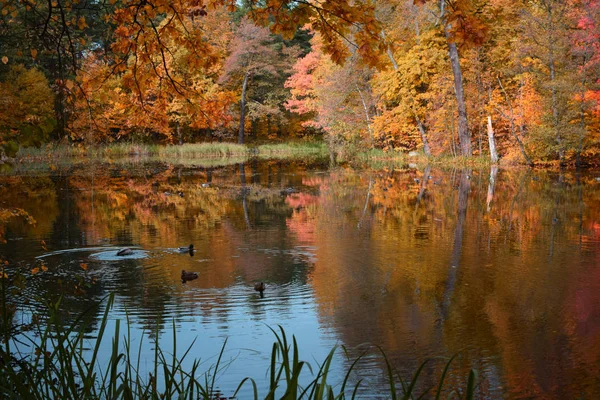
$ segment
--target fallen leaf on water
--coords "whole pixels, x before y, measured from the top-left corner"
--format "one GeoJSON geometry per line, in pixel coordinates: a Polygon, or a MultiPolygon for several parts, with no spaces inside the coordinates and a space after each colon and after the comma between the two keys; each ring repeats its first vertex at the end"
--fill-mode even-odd
{"type": "Polygon", "coordinates": [[[89,266],[85,263],[81,263],[80,266],[84,271],[87,271],[88,267],[89,266]]]}

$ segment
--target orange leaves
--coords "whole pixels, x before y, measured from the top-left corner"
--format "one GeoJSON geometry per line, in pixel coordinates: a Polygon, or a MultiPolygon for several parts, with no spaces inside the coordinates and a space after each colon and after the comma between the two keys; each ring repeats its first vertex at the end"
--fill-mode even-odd
{"type": "Polygon", "coordinates": [[[82,30],[89,26],[88,25],[84,17],[79,17],[78,22],[77,20],[77,25],[78,29],[82,30]]]}
{"type": "Polygon", "coordinates": [[[89,270],[88,269],[88,265],[85,263],[80,263],[80,268],[85,271],[89,270]]]}
{"type": "Polygon", "coordinates": [[[9,60],[7,56],[3,56],[1,60],[3,64],[7,64],[9,60]]]}

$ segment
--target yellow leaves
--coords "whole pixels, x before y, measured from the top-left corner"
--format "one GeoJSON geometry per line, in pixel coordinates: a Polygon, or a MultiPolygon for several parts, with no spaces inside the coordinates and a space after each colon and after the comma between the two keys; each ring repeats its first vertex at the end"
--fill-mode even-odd
{"type": "Polygon", "coordinates": [[[56,7],[58,6],[58,2],[56,1],[52,1],[51,4],[52,7],[56,7]]]}
{"type": "Polygon", "coordinates": [[[7,64],[9,60],[7,56],[3,56],[1,60],[3,64],[7,65],[5,64],[7,64]]]}

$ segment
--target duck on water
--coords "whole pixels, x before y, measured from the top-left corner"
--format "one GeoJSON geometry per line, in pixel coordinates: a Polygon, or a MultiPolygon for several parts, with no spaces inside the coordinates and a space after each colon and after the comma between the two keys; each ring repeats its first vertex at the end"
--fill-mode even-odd
{"type": "Polygon", "coordinates": [[[116,255],[119,256],[126,256],[131,255],[134,253],[132,249],[130,248],[123,248],[119,250],[116,255]]]}
{"type": "Polygon", "coordinates": [[[194,253],[195,252],[193,243],[192,245],[191,243],[188,247],[180,247],[176,250],[180,253],[189,253],[191,257],[194,253]]]}
{"type": "Polygon", "coordinates": [[[199,273],[182,270],[181,275],[182,284],[188,281],[194,280],[198,278],[198,274],[199,273]]]}

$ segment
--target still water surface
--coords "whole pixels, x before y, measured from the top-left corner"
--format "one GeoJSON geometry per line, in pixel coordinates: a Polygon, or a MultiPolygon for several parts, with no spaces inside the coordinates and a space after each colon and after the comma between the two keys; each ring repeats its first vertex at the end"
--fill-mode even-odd
{"type": "MultiPolygon", "coordinates": [[[[230,395],[245,376],[252,376],[265,392],[273,335],[269,328],[280,326],[298,338],[302,358],[316,367],[336,344],[347,348],[352,359],[366,352],[351,383],[363,379],[364,397],[385,396],[384,362],[374,346],[382,346],[395,367],[408,379],[426,358],[458,354],[448,381],[450,388],[463,386],[470,367],[478,370],[481,382],[477,390],[479,398],[599,398],[600,390],[600,182],[593,173],[582,174],[518,170],[445,170],[427,167],[374,171],[330,168],[325,164],[266,161],[216,168],[171,165],[162,163],[83,164],[38,171],[22,169],[0,175],[0,209],[12,212],[0,222],[0,256],[23,270],[46,266],[30,283],[28,299],[55,293],[64,294],[63,307],[71,317],[101,302],[108,293],[117,294],[110,321],[130,319],[135,349],[142,342],[142,368],[152,365],[154,336],[158,326],[161,346],[169,350],[175,326],[179,350],[193,343],[191,356],[202,360],[205,371],[213,365],[226,338],[225,370],[216,381],[225,395],[230,395]],[[80,291],[65,283],[82,274],[96,282],[80,291]],[[198,272],[200,278],[182,284],[181,270],[198,272]],[[114,255],[123,245],[136,251],[125,259],[114,255]],[[268,285],[263,299],[252,288],[259,280],[268,285]],[[195,244],[195,255],[177,253],[176,247],[195,244]]],[[[435,385],[445,364],[443,359],[426,364],[421,387],[435,385]]],[[[340,380],[350,363],[340,353],[333,366],[333,381],[340,380]]],[[[34,300],[22,305],[22,319],[40,309],[34,300]]],[[[103,308],[98,308],[90,333],[93,337],[103,308]]]]}

